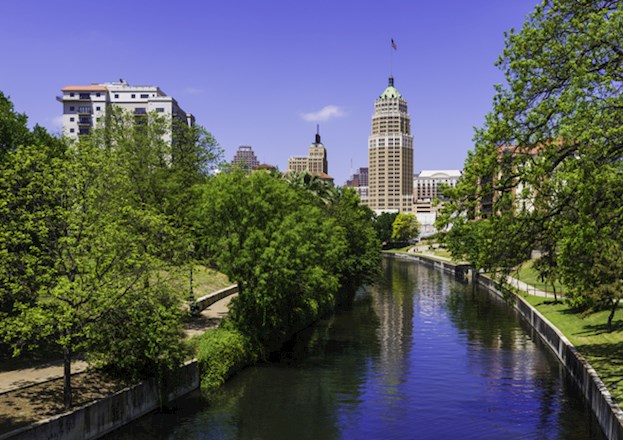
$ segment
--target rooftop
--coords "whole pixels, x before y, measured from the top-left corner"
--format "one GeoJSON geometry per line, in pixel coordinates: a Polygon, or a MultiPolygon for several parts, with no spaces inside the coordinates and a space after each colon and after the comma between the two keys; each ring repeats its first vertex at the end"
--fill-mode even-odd
{"type": "Polygon", "coordinates": [[[398,98],[402,98],[401,94],[400,94],[394,86],[394,80],[393,76],[390,76],[389,79],[388,86],[385,90],[380,96],[379,98],[382,99],[398,98]]]}
{"type": "Polygon", "coordinates": [[[462,172],[461,170],[423,170],[415,176],[422,178],[453,178],[453,177],[457,178],[461,176],[462,172]]]}

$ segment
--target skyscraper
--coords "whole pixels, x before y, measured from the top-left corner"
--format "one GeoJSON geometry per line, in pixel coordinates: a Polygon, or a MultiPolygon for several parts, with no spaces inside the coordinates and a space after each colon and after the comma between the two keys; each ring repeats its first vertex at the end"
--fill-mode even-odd
{"type": "Polygon", "coordinates": [[[315,142],[310,145],[308,156],[295,156],[290,158],[288,162],[288,167],[287,171],[300,172],[307,171],[311,174],[324,180],[334,181],[328,174],[328,165],[327,152],[325,147],[321,142],[321,138],[319,133],[319,129],[317,126],[317,132],[315,136],[315,142]]]}
{"type": "Polygon", "coordinates": [[[251,146],[239,146],[237,151],[231,163],[238,166],[247,171],[252,171],[255,167],[261,165],[255,154],[251,146]]]}
{"type": "Polygon", "coordinates": [[[410,128],[410,117],[407,110],[407,103],[394,86],[394,78],[390,75],[388,86],[375,102],[374,113],[372,117],[372,131],[369,137],[368,152],[369,178],[369,186],[367,204],[370,208],[378,212],[387,211],[413,212],[413,139],[410,128]]]}

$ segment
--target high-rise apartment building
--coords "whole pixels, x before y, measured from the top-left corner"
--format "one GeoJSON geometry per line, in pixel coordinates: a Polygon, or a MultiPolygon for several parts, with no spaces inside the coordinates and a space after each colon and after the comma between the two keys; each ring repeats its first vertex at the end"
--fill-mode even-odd
{"type": "Polygon", "coordinates": [[[260,165],[260,163],[255,154],[251,146],[239,146],[232,161],[232,164],[238,166],[247,171],[251,171],[256,167],[260,165]]]}
{"type": "Polygon", "coordinates": [[[315,142],[310,145],[308,156],[291,157],[288,161],[288,167],[287,171],[293,171],[298,172],[307,171],[311,174],[325,180],[333,180],[328,174],[328,165],[327,152],[325,147],[321,142],[321,138],[318,130],[315,136],[315,142]]]}
{"type": "Polygon", "coordinates": [[[63,95],[56,98],[63,104],[63,131],[65,135],[75,138],[82,134],[88,134],[92,128],[104,123],[107,112],[111,105],[120,107],[136,115],[143,115],[152,111],[177,119],[186,123],[190,126],[194,125],[194,116],[182,110],[175,99],[165,94],[158,86],[131,86],[121,79],[119,82],[85,85],[72,85],[61,88],[63,95]]]}
{"type": "Polygon", "coordinates": [[[407,108],[407,103],[394,86],[394,78],[390,75],[388,86],[375,102],[374,113],[372,117],[372,132],[369,138],[368,149],[369,183],[367,205],[372,209],[378,212],[387,211],[412,212],[413,208],[413,139],[410,128],[410,118],[407,108]]]}

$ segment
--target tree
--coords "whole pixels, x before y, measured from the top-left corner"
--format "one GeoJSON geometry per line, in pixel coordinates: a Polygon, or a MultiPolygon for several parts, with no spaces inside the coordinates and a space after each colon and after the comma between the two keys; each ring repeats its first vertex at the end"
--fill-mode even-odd
{"type": "Polygon", "coordinates": [[[8,153],[16,150],[18,146],[36,145],[43,146],[57,151],[57,153],[63,150],[64,146],[62,141],[50,135],[43,127],[36,124],[32,131],[27,127],[28,117],[23,113],[18,113],[14,110],[14,106],[10,99],[0,91],[0,164],[8,153]]]}
{"type": "Polygon", "coordinates": [[[239,284],[239,297],[233,301],[229,316],[236,328],[264,348],[273,348],[294,332],[310,324],[335,306],[340,290],[351,288],[369,280],[379,266],[379,245],[371,225],[372,211],[360,205],[356,192],[349,189],[327,188],[314,180],[295,175],[284,179],[278,172],[259,171],[248,174],[237,168],[215,175],[202,187],[201,200],[194,212],[197,252],[239,284]]]}
{"type": "Polygon", "coordinates": [[[507,86],[497,86],[492,111],[487,115],[485,124],[476,134],[476,149],[469,154],[460,184],[451,192],[452,200],[444,209],[438,226],[451,228],[447,235],[448,247],[461,254],[470,255],[469,247],[491,249],[490,258],[476,258],[477,267],[516,264],[526,259],[529,249],[544,248],[546,257],[537,264],[541,273],[561,278],[566,285],[574,305],[586,307],[596,300],[591,292],[601,292],[608,297],[610,288],[600,289],[601,285],[612,286],[609,280],[594,273],[594,265],[602,259],[601,250],[612,248],[607,243],[620,241],[623,222],[617,199],[623,180],[621,161],[623,150],[623,112],[620,83],[622,78],[623,50],[619,31],[623,25],[623,4],[610,0],[590,1],[548,0],[537,6],[518,34],[512,31],[507,35],[506,48],[498,63],[506,75],[507,86]]]}
{"type": "Polygon", "coordinates": [[[374,217],[373,226],[377,234],[378,239],[384,244],[390,242],[392,236],[393,228],[393,224],[398,214],[397,212],[382,212],[374,217]]]}
{"type": "MultiPolygon", "coordinates": [[[[39,225],[33,228],[22,220],[45,218],[51,214],[54,222],[53,237],[43,236],[47,271],[33,273],[37,283],[37,293],[26,300],[16,295],[10,313],[6,314],[0,325],[5,340],[11,342],[16,354],[24,347],[33,347],[43,342],[56,346],[63,355],[65,380],[64,403],[67,408],[72,406],[71,363],[75,353],[84,351],[87,355],[98,352],[98,344],[105,340],[108,348],[119,343],[127,347],[132,345],[142,353],[141,363],[156,366],[173,360],[162,353],[171,352],[180,345],[180,335],[171,333],[170,326],[180,317],[173,312],[172,319],[154,320],[161,326],[153,326],[143,339],[151,340],[151,345],[140,347],[136,345],[140,340],[110,338],[116,333],[103,331],[121,328],[109,325],[114,316],[124,316],[131,320],[125,323],[125,329],[135,326],[158,306],[173,310],[180,307],[181,298],[168,290],[159,287],[167,282],[155,283],[157,274],[161,273],[166,264],[159,258],[163,247],[170,253],[177,248],[177,237],[166,217],[146,207],[137,208],[131,202],[132,192],[128,174],[121,168],[117,150],[100,148],[84,138],[59,158],[38,164],[44,171],[39,178],[45,181],[29,192],[20,194],[27,205],[8,226],[3,235],[23,234],[26,227],[36,231],[44,229],[39,225]],[[160,299],[155,305],[145,298],[157,292],[160,299]],[[35,203],[43,196],[52,202],[42,205],[35,203]],[[159,345],[163,351],[154,356],[153,350],[159,345]],[[152,309],[146,308],[144,304],[153,304],[152,309]]],[[[19,147],[11,157],[13,166],[21,167],[20,161],[34,151],[32,147],[19,147]]],[[[37,256],[30,251],[18,255],[18,264],[37,256]]],[[[127,355],[126,350],[116,350],[121,358],[107,359],[117,363],[127,355]]],[[[22,177],[13,172],[13,186],[22,177]]],[[[8,285],[16,294],[15,283],[8,285]]],[[[42,155],[34,155],[33,160],[40,160],[42,155]]]]}
{"type": "Polygon", "coordinates": [[[419,233],[419,228],[420,226],[415,215],[413,214],[400,212],[396,217],[392,226],[392,239],[399,241],[408,241],[418,237],[419,233]]]}

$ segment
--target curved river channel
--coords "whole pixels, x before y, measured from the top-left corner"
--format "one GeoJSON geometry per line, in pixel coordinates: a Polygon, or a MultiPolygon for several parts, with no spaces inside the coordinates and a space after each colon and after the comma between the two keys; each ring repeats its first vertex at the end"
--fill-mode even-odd
{"type": "Polygon", "coordinates": [[[197,392],[175,402],[176,411],[149,415],[108,436],[113,439],[501,439],[605,439],[586,402],[559,362],[506,304],[479,288],[458,283],[453,277],[414,263],[386,259],[379,282],[359,292],[352,303],[299,335],[272,362],[245,369],[230,380],[217,395],[206,400],[197,392]]]}

